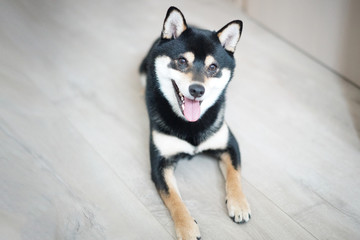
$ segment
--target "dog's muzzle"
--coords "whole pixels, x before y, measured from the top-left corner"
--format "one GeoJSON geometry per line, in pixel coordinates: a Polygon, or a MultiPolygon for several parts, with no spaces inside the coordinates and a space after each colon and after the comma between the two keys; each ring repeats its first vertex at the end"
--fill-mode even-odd
{"type": "Polygon", "coordinates": [[[172,82],[174,88],[175,94],[177,98],[179,106],[186,120],[190,121],[191,122],[196,122],[200,117],[201,111],[200,106],[202,101],[196,100],[196,98],[199,98],[204,95],[205,91],[205,87],[203,85],[199,84],[191,84],[189,87],[189,91],[191,96],[195,98],[191,99],[184,96],[180,91],[178,86],[177,85],[173,79],[172,82]]]}

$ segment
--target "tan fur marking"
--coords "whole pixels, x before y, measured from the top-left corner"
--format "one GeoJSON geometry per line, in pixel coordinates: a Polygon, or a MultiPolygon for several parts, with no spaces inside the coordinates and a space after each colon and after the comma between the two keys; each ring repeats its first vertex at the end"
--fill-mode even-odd
{"type": "Polygon", "coordinates": [[[228,153],[224,153],[221,157],[222,162],[225,164],[226,168],[226,189],[230,194],[239,195],[243,195],[241,185],[240,171],[237,170],[233,167],[231,159],[229,154],[228,153]]]}
{"type": "Polygon", "coordinates": [[[188,26],[184,25],[183,24],[181,33],[183,32],[188,28],[186,27],[188,26]]]}
{"type": "MultiPolygon", "coordinates": [[[[176,74],[178,78],[187,82],[187,83],[191,83],[193,77],[193,73],[191,71],[187,73],[183,73],[183,72],[176,70],[171,70],[176,74]]],[[[179,82],[178,86],[180,84],[179,82]]]]}
{"type": "Polygon", "coordinates": [[[215,60],[213,56],[209,55],[207,57],[206,55],[205,61],[206,62],[204,62],[206,67],[210,66],[212,63],[215,63],[215,60]]]}
{"type": "Polygon", "coordinates": [[[231,158],[228,153],[223,153],[221,156],[221,160],[224,176],[226,179],[226,195],[228,211],[230,217],[234,217],[236,222],[248,221],[251,213],[249,205],[244,194],[242,190],[240,169],[236,170],[232,164],[231,158]]]}
{"type": "Polygon", "coordinates": [[[183,74],[186,76],[183,78],[190,82],[192,82],[193,76],[193,74],[190,70],[190,72],[183,74]]]}
{"type": "Polygon", "coordinates": [[[193,63],[195,59],[195,55],[191,52],[187,52],[183,54],[183,58],[184,56],[185,58],[188,62],[188,63],[192,64],[193,63]]]}
{"type": "Polygon", "coordinates": [[[171,215],[175,225],[176,234],[178,239],[196,239],[196,237],[200,237],[200,232],[198,227],[182,200],[179,193],[177,188],[173,170],[172,168],[164,169],[164,177],[169,189],[169,193],[168,194],[164,192],[160,192],[160,195],[171,215]]]}

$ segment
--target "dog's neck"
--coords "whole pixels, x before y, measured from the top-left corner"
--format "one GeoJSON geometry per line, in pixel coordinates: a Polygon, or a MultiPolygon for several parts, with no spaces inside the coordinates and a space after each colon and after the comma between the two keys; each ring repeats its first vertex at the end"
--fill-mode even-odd
{"type": "Polygon", "coordinates": [[[222,126],[224,121],[225,99],[225,93],[221,94],[217,102],[206,111],[197,122],[189,122],[175,113],[170,105],[166,99],[159,93],[151,95],[156,97],[152,102],[155,109],[149,112],[149,116],[151,124],[151,128],[163,133],[170,135],[175,136],[186,141],[195,146],[199,145],[200,143],[204,141],[210,136],[214,133],[222,126]]]}

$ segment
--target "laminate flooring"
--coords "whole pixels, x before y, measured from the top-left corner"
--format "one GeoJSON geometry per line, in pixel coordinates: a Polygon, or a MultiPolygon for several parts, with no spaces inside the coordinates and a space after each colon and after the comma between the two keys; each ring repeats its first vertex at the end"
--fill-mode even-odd
{"type": "Polygon", "coordinates": [[[159,36],[167,8],[174,4],[182,10],[188,22],[208,29],[217,30],[233,19],[243,19],[244,30],[235,55],[237,62],[236,72],[228,90],[226,120],[240,143],[242,155],[242,170],[244,189],[252,208],[252,219],[248,224],[236,225],[226,216],[224,181],[215,160],[202,156],[178,164],[176,175],[180,191],[187,207],[199,223],[202,239],[360,239],[360,90],[306,55],[253,22],[230,1],[140,1],[84,1],[5,0],[0,3],[0,239],[8,240],[83,239],[175,239],[174,227],[170,216],[159,197],[151,180],[148,147],[149,128],[143,92],[138,73],[138,66],[155,38],[159,36]]]}

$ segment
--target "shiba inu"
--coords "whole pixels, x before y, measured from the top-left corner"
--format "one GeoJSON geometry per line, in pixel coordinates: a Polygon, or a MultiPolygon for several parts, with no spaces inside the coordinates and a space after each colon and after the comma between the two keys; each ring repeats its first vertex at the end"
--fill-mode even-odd
{"type": "Polygon", "coordinates": [[[189,158],[201,153],[213,155],[218,161],[226,182],[226,198],[225,202],[229,215],[235,223],[241,223],[249,221],[251,213],[249,206],[241,186],[240,163],[240,154],[237,141],[224,120],[225,100],[225,94],[227,86],[232,78],[235,66],[234,52],[242,31],[242,22],[238,20],[232,21],[218,31],[210,31],[188,26],[182,12],[174,7],[169,7],[164,22],[160,38],[155,41],[140,67],[140,72],[146,79],[146,102],[150,123],[150,145],[151,173],[152,179],[175,224],[175,228],[178,239],[201,239],[197,222],[192,218],[181,197],[174,175],[175,164],[181,159],[189,158]]]}

